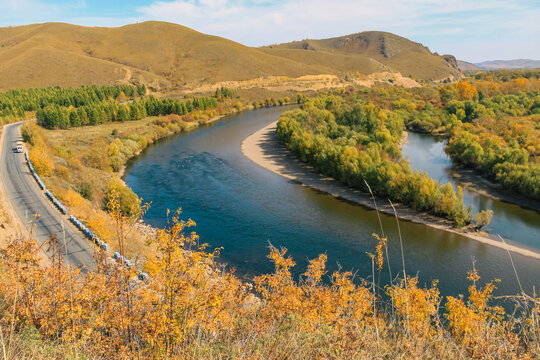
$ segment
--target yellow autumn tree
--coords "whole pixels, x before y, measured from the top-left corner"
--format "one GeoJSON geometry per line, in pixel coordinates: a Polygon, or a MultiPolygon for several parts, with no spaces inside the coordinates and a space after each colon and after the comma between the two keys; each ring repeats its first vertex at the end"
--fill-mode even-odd
{"type": "Polygon", "coordinates": [[[477,91],[475,87],[469,83],[464,81],[460,81],[462,82],[459,82],[455,85],[461,99],[464,100],[469,100],[473,98],[476,95],[477,91]]]}

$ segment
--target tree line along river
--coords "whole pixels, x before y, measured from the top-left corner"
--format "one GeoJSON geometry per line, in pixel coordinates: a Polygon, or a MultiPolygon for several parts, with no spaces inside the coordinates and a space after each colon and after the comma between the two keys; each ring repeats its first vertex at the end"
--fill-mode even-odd
{"type": "MultiPolygon", "coordinates": [[[[308,261],[322,253],[327,253],[329,273],[337,269],[354,272],[356,277],[367,278],[372,274],[371,260],[365,252],[374,252],[376,241],[372,234],[381,232],[375,211],[303,186],[266,170],[247,159],[241,152],[240,144],[247,136],[277,119],[284,108],[270,108],[257,110],[229,117],[203,129],[171,137],[148,148],[128,165],[125,182],[145,201],[152,201],[152,206],[143,220],[150,225],[162,227],[167,225],[166,211],[182,207],[182,218],[192,218],[197,224],[195,230],[200,236],[201,242],[208,242],[211,248],[223,247],[220,258],[230,268],[235,268],[238,275],[248,279],[256,275],[273,271],[273,265],[267,257],[269,244],[278,247],[286,247],[297,264],[294,271],[296,277],[305,271],[308,261]]],[[[454,295],[467,292],[468,281],[466,277],[474,262],[483,281],[500,278],[496,294],[517,294],[519,289],[507,252],[460,235],[405,221],[400,221],[407,274],[419,275],[421,284],[430,284],[433,279],[440,279],[439,287],[443,295],[454,295]]],[[[465,202],[477,209],[491,208],[496,212],[487,231],[500,234],[514,244],[540,251],[540,214],[465,190],[465,202]]],[[[410,133],[403,151],[404,156],[409,156],[412,168],[427,171],[432,178],[444,182],[452,179],[449,175],[450,161],[443,150],[444,144],[429,136],[410,133]]],[[[540,288],[540,261],[517,254],[512,254],[524,291],[531,293],[533,287],[540,288]]],[[[384,231],[388,238],[390,264],[394,278],[401,267],[401,254],[395,217],[381,214],[384,231]]],[[[381,285],[389,283],[389,274],[386,266],[381,275],[381,285]]]]}

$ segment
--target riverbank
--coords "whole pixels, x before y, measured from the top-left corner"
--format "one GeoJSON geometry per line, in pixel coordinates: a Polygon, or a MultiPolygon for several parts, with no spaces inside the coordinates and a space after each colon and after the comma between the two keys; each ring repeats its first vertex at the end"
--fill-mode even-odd
{"type": "Polygon", "coordinates": [[[456,167],[452,167],[451,172],[451,176],[457,180],[462,186],[464,188],[495,200],[501,201],[519,206],[528,209],[533,210],[540,213],[540,201],[528,198],[525,197],[519,194],[505,192],[498,187],[497,184],[485,178],[471,169],[468,169],[456,167]]]}
{"type": "MultiPolygon", "coordinates": [[[[201,123],[197,122],[186,123],[186,127],[177,132],[171,134],[167,134],[163,136],[156,139],[157,140],[162,140],[174,135],[184,132],[189,132],[194,131],[205,125],[209,125],[222,119],[226,117],[236,115],[245,112],[254,110],[253,106],[249,106],[241,111],[235,111],[225,114],[216,116],[206,121],[201,123]]],[[[124,181],[126,171],[128,164],[132,161],[146,149],[150,143],[144,147],[132,154],[123,164],[121,168],[118,172],[118,175],[124,184],[127,186],[124,181]]],[[[293,105],[296,103],[286,103],[281,106],[288,106],[293,105]]],[[[405,144],[406,140],[406,133],[403,140],[405,144]]]]}
{"type": "MultiPolygon", "coordinates": [[[[80,219],[115,250],[120,248],[116,235],[115,224],[103,207],[109,187],[120,179],[120,186],[126,186],[121,178],[129,161],[134,158],[152,143],[176,134],[197,129],[206,124],[217,121],[228,114],[222,114],[201,121],[195,120],[187,121],[177,116],[151,117],[139,120],[110,123],[64,130],[40,130],[43,142],[47,144],[47,149],[55,149],[48,156],[54,169],[48,176],[41,177],[52,193],[65,204],[69,212],[80,219]]],[[[134,231],[130,231],[128,239],[130,246],[125,249],[124,255],[130,258],[144,259],[155,251],[146,245],[148,238],[155,235],[156,229],[139,222],[134,225],[134,231]]],[[[131,190],[123,189],[124,194],[130,194],[131,190]]],[[[129,199],[136,198],[134,193],[129,199]]]]}
{"type": "MultiPolygon", "coordinates": [[[[349,187],[331,178],[316,172],[314,168],[302,162],[280,142],[276,133],[276,121],[255,132],[242,141],[241,148],[244,155],[253,162],[264,168],[288,179],[329,194],[371,208],[376,208],[369,194],[360,191],[349,187]]],[[[498,238],[483,232],[470,231],[454,228],[450,221],[426,213],[422,213],[399,204],[394,204],[399,218],[465,236],[471,239],[532,258],[540,259],[540,253],[513,245],[502,243],[498,238]]],[[[377,207],[379,211],[391,215],[395,214],[392,207],[381,199],[377,199],[377,207]]]]}

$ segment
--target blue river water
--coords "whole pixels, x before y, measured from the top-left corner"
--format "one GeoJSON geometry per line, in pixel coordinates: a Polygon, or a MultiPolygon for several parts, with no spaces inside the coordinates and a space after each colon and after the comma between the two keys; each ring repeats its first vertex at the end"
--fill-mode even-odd
{"type": "MultiPolygon", "coordinates": [[[[540,250],[540,215],[536,211],[522,208],[516,205],[493,199],[473,191],[469,191],[464,187],[464,202],[473,207],[473,212],[490,209],[494,211],[491,223],[484,229],[489,233],[498,234],[514,245],[523,246],[536,251],[540,250]]],[[[436,140],[433,136],[421,134],[409,133],[406,144],[402,149],[403,156],[409,159],[411,168],[427,172],[430,177],[443,183],[450,182],[456,190],[460,182],[451,176],[452,170],[452,162],[444,150],[445,142],[436,140]]]]}
{"type": "MultiPolygon", "coordinates": [[[[328,254],[328,276],[335,270],[352,271],[356,278],[370,279],[372,272],[371,260],[366,253],[375,251],[376,242],[373,233],[381,233],[375,211],[334,197],[289,181],[254,164],[241,153],[240,144],[244,138],[278,118],[284,108],[271,108],[248,112],[227,118],[208,127],[169,138],[149,147],[129,165],[126,174],[126,183],[145,201],[151,201],[152,205],[144,220],[151,225],[161,227],[167,226],[166,212],[181,207],[183,219],[192,218],[197,224],[195,230],[200,236],[201,242],[209,243],[211,248],[223,247],[219,260],[245,279],[273,271],[273,265],[267,257],[269,245],[286,248],[297,264],[293,274],[297,278],[305,271],[308,261],[322,253],[328,254]]],[[[452,233],[401,220],[406,273],[419,276],[421,284],[429,285],[433,279],[440,279],[439,287],[443,295],[466,294],[468,284],[466,277],[474,262],[483,280],[501,279],[497,294],[516,294],[519,290],[507,252],[452,233]]],[[[540,261],[515,254],[513,258],[524,290],[529,292],[540,286],[540,261]]],[[[402,267],[396,220],[393,216],[381,215],[384,229],[387,236],[392,277],[395,278],[402,267]]],[[[390,282],[390,276],[387,264],[381,275],[381,287],[390,282]]],[[[532,235],[526,242],[527,246],[539,247],[532,235]]],[[[532,223],[539,224],[540,216],[534,212],[532,223]]],[[[421,146],[439,146],[433,139],[421,146]]],[[[409,146],[417,146],[414,137],[409,137],[409,146]]],[[[420,157],[404,148],[404,153],[415,158],[420,157]]],[[[519,234],[509,237],[519,243],[519,234]]],[[[491,228],[499,229],[496,218],[491,228]]],[[[441,168],[449,164],[441,160],[441,168]]],[[[421,166],[412,160],[412,166],[421,166]]]]}

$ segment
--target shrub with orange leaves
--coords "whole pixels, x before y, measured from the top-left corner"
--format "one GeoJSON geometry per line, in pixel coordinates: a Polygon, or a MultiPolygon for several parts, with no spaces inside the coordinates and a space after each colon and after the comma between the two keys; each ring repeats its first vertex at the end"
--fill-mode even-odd
{"type": "Polygon", "coordinates": [[[63,199],[65,202],[67,206],[74,207],[76,208],[82,206],[84,202],[84,200],[80,194],[71,189],[69,189],[64,193],[60,195],[59,194],[59,198],[63,199]]]}
{"type": "Polygon", "coordinates": [[[263,312],[271,318],[278,319],[292,314],[299,315],[311,328],[323,324],[337,325],[339,329],[349,326],[358,326],[358,323],[372,323],[373,305],[373,297],[370,291],[366,286],[356,285],[352,282],[352,273],[348,272],[343,273],[333,272],[331,279],[331,285],[324,285],[322,278],[326,273],[326,255],[321,255],[317,258],[310,261],[307,271],[303,275],[304,281],[298,284],[292,280],[290,270],[295,264],[293,260],[285,257],[286,249],[278,250],[271,246],[269,258],[275,263],[275,273],[263,275],[255,278],[256,288],[266,302],[263,312]]]}
{"type": "Polygon", "coordinates": [[[149,313],[147,319],[152,325],[141,332],[142,338],[160,351],[169,353],[179,344],[183,342],[188,334],[195,330],[208,334],[217,332],[221,329],[232,329],[235,322],[244,314],[242,303],[247,293],[239,280],[231,274],[220,273],[213,269],[215,257],[219,254],[219,249],[209,252],[205,251],[207,244],[197,245],[198,236],[193,233],[186,237],[184,230],[196,224],[191,220],[186,222],[179,220],[180,211],[173,216],[171,227],[159,231],[156,238],[157,254],[146,266],[152,279],[149,285],[153,299],[154,310],[149,313]]]}
{"type": "Polygon", "coordinates": [[[494,336],[501,337],[503,334],[506,343],[517,345],[517,338],[507,326],[507,323],[503,321],[504,308],[497,306],[491,306],[487,303],[493,298],[493,292],[496,288],[495,284],[498,280],[492,281],[486,284],[483,289],[477,288],[476,283],[480,278],[476,269],[474,269],[468,273],[468,279],[474,283],[469,288],[469,297],[466,304],[462,298],[456,298],[448,295],[446,307],[447,314],[445,315],[449,322],[450,329],[454,337],[463,343],[466,348],[470,350],[473,356],[481,356],[487,352],[492,345],[487,337],[494,336]]]}
{"type": "Polygon", "coordinates": [[[43,177],[46,177],[51,175],[53,171],[54,165],[51,159],[51,157],[46,148],[44,144],[39,144],[29,151],[29,158],[34,167],[37,174],[43,177]]]}
{"type": "Polygon", "coordinates": [[[406,280],[402,279],[400,283],[396,285],[388,287],[387,292],[391,298],[398,315],[402,318],[403,326],[409,330],[412,335],[422,337],[428,337],[434,335],[439,329],[439,324],[437,319],[440,301],[440,293],[437,287],[437,281],[433,282],[431,288],[423,289],[418,287],[418,278],[408,276],[406,280]]]}
{"type": "Polygon", "coordinates": [[[514,80],[514,83],[515,87],[521,91],[527,91],[529,86],[529,80],[525,78],[518,78],[514,80]]]}
{"type": "MultiPolygon", "coordinates": [[[[386,288],[394,311],[380,311],[387,303],[377,297],[365,283],[355,284],[351,272],[335,272],[327,279],[326,254],[312,259],[299,281],[293,280],[291,270],[296,263],[282,250],[271,247],[269,257],[276,264],[274,273],[255,277],[256,293],[231,273],[220,270],[215,261],[220,249],[208,252],[206,244],[199,245],[198,236],[188,230],[196,224],[191,220],[181,221],[179,211],[173,215],[167,228],[159,230],[152,241],[156,252],[143,266],[150,276],[144,281],[136,281],[136,270],[100,251],[95,252],[95,268],[82,271],[66,264],[62,257],[62,243],[53,237],[45,244],[38,245],[32,238],[9,239],[0,253],[0,335],[34,328],[41,336],[63,350],[83,354],[82,358],[104,359],[227,358],[263,359],[270,358],[327,358],[342,359],[365,358],[451,358],[462,355],[479,358],[515,358],[532,359],[540,355],[539,338],[540,300],[528,297],[523,317],[517,320],[505,319],[503,308],[489,305],[494,288],[493,281],[480,290],[474,285],[479,278],[475,270],[470,273],[469,301],[448,297],[447,309],[448,331],[440,322],[439,304],[440,297],[436,282],[429,288],[419,288],[417,277],[410,277],[386,288]],[[42,265],[38,255],[39,245],[49,248],[50,264],[42,265]]],[[[121,244],[132,223],[138,220],[146,209],[128,215],[121,211],[117,196],[111,196],[110,215],[117,223],[117,235],[121,244]]],[[[14,353],[11,342],[0,336],[7,358],[14,353]]],[[[384,238],[380,238],[376,256],[382,258],[384,238]]]]}
{"type": "Polygon", "coordinates": [[[373,235],[378,241],[378,242],[376,246],[376,258],[377,270],[381,272],[384,262],[383,254],[386,246],[387,240],[387,238],[379,236],[378,234],[373,234],[373,235]]]}

